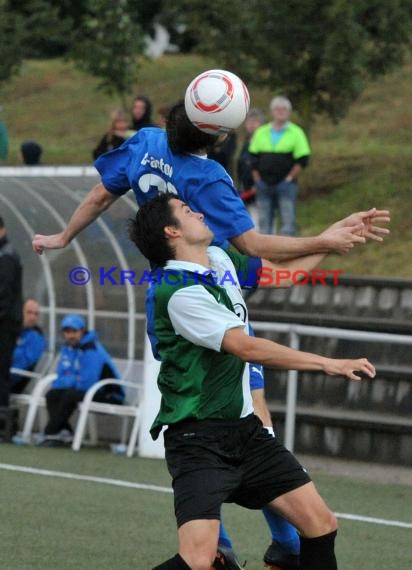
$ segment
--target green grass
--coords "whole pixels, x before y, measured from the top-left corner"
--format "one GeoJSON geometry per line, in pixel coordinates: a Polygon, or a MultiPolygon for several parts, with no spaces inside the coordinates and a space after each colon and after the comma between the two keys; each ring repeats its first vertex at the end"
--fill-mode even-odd
{"type": "MultiPolygon", "coordinates": [[[[82,481],[76,481],[0,470],[1,507],[2,515],[2,568],[9,570],[91,570],[124,570],[132,568],[148,570],[177,551],[177,542],[171,494],[124,488],[82,481]]],[[[19,448],[9,445],[1,445],[1,461],[5,463],[168,486],[170,482],[164,461],[114,456],[106,450],[84,450],[75,454],[71,450],[19,448]]],[[[342,520],[337,545],[340,570],[388,568],[409,568],[411,563],[410,546],[411,530],[342,520]]],[[[312,474],[321,493],[334,511],[405,521],[410,514],[407,508],[411,501],[412,488],[399,485],[383,485],[330,476],[320,472],[312,474]]],[[[269,540],[268,532],[261,514],[227,504],[224,508],[225,522],[241,559],[247,558],[249,570],[263,568],[261,558],[269,540]]]]}
{"type": "MultiPolygon", "coordinates": [[[[409,258],[412,247],[412,229],[408,214],[412,205],[411,181],[412,165],[410,158],[412,151],[412,112],[410,102],[412,62],[371,84],[352,106],[346,118],[336,125],[322,117],[315,120],[311,134],[313,153],[310,165],[302,177],[298,214],[298,223],[302,235],[313,235],[331,222],[354,211],[371,207],[390,208],[392,215],[391,236],[383,246],[375,245],[357,249],[348,256],[329,258],[325,267],[342,270],[346,273],[411,277],[409,258]]],[[[10,154],[7,164],[20,164],[19,145],[24,139],[37,139],[43,146],[45,164],[91,164],[91,151],[107,127],[109,112],[119,105],[119,101],[96,90],[97,80],[75,69],[73,65],[54,58],[54,60],[27,60],[20,73],[1,88],[2,117],[6,121],[10,135],[10,154]]],[[[190,79],[204,68],[219,66],[219,62],[212,62],[195,55],[188,56],[174,55],[163,57],[155,61],[142,61],[139,73],[139,80],[133,92],[147,94],[152,99],[155,109],[181,98],[190,79]]],[[[252,105],[266,109],[273,93],[250,86],[252,105]]]]}

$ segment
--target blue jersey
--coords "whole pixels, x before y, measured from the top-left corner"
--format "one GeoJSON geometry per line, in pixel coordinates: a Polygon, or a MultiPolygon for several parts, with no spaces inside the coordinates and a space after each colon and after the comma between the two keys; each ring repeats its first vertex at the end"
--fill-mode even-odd
{"type": "Polygon", "coordinates": [[[120,147],[99,157],[95,162],[95,166],[101,176],[103,184],[108,191],[117,195],[124,195],[130,188],[134,191],[137,203],[140,207],[155,197],[158,193],[168,191],[174,193],[194,211],[203,213],[207,224],[214,234],[213,245],[227,247],[229,240],[253,228],[254,224],[230,177],[222,166],[213,160],[195,155],[175,155],[170,150],[165,132],[158,128],[144,128],[120,147]]]}
{"type": "MultiPolygon", "coordinates": [[[[39,327],[32,327],[30,328],[24,328],[21,332],[18,338],[13,352],[12,367],[28,371],[33,371],[36,365],[40,359],[45,349],[46,344],[44,335],[39,327]]],[[[27,377],[21,376],[17,374],[12,374],[11,377],[13,387],[23,381],[28,383],[27,377]]]]}
{"type": "MultiPolygon", "coordinates": [[[[104,347],[100,344],[94,331],[86,331],[79,344],[73,347],[65,343],[61,349],[57,366],[57,377],[52,384],[52,389],[74,389],[85,392],[92,386],[100,380],[108,378],[120,378],[120,375],[112,359],[104,347]]],[[[100,389],[109,394],[120,402],[124,400],[125,393],[122,385],[113,384],[100,389]]]]}

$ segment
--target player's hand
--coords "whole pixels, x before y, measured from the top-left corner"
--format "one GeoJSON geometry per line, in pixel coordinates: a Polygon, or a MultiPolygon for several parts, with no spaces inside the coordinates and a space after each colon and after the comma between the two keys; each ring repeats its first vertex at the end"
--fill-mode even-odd
{"type": "Polygon", "coordinates": [[[342,254],[346,254],[356,245],[365,243],[367,238],[362,235],[364,230],[363,223],[356,224],[358,225],[342,226],[333,225],[320,235],[325,240],[327,249],[331,251],[342,254]]]}
{"type": "Polygon", "coordinates": [[[385,235],[388,235],[391,231],[387,228],[374,225],[377,224],[388,224],[390,221],[390,212],[387,210],[377,210],[375,207],[367,211],[356,212],[332,225],[329,229],[336,228],[349,227],[361,224],[364,226],[360,234],[368,240],[372,240],[382,242],[385,235]]]}
{"type": "Polygon", "coordinates": [[[353,381],[358,381],[362,379],[361,375],[365,375],[371,378],[375,378],[376,372],[375,368],[365,357],[360,359],[327,359],[324,371],[328,374],[333,376],[338,375],[344,376],[353,381]],[[354,374],[357,372],[362,374],[360,375],[354,374]]]}
{"type": "Polygon", "coordinates": [[[67,245],[67,241],[65,237],[63,232],[56,234],[47,236],[38,234],[35,235],[32,240],[32,248],[37,254],[41,255],[45,249],[59,249],[63,248],[67,245]]]}

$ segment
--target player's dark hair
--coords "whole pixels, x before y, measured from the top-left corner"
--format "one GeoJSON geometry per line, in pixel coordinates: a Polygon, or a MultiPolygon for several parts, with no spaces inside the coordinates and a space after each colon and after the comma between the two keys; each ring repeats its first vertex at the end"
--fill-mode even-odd
{"type": "Polygon", "coordinates": [[[184,102],[180,101],[173,106],[169,113],[166,124],[166,130],[169,146],[174,154],[183,154],[194,153],[210,147],[214,145],[219,135],[214,135],[205,133],[194,126],[190,121],[186,113],[184,102]]]}
{"type": "Polygon", "coordinates": [[[0,216],[0,229],[4,228],[5,226],[3,218],[0,216]]]}
{"type": "Polygon", "coordinates": [[[163,229],[167,226],[179,226],[178,220],[174,217],[170,202],[171,198],[176,198],[176,194],[170,193],[164,193],[157,196],[139,209],[134,220],[129,220],[129,236],[143,255],[149,260],[152,265],[164,266],[168,260],[175,258],[175,251],[166,237],[163,229]]]}

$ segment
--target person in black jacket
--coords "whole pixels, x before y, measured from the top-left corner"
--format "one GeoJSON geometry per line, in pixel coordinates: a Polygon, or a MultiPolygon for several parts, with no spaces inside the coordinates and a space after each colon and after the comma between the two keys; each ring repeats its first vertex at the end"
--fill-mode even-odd
{"type": "Polygon", "coordinates": [[[127,114],[121,109],[114,110],[111,115],[111,120],[109,129],[103,136],[93,151],[93,158],[96,159],[103,154],[118,147],[134,134],[134,132],[129,130],[127,114]]]}
{"type": "Polygon", "coordinates": [[[16,341],[21,328],[22,320],[22,268],[19,257],[9,242],[7,236],[7,231],[3,220],[0,216],[0,344],[1,348],[0,353],[0,407],[8,407],[11,386],[10,371],[12,356],[16,341]]]}
{"type": "Polygon", "coordinates": [[[157,126],[152,119],[152,110],[153,108],[151,100],[145,95],[139,95],[134,98],[131,114],[131,129],[137,132],[138,131],[143,128],[151,127],[155,127],[157,126]]]}

